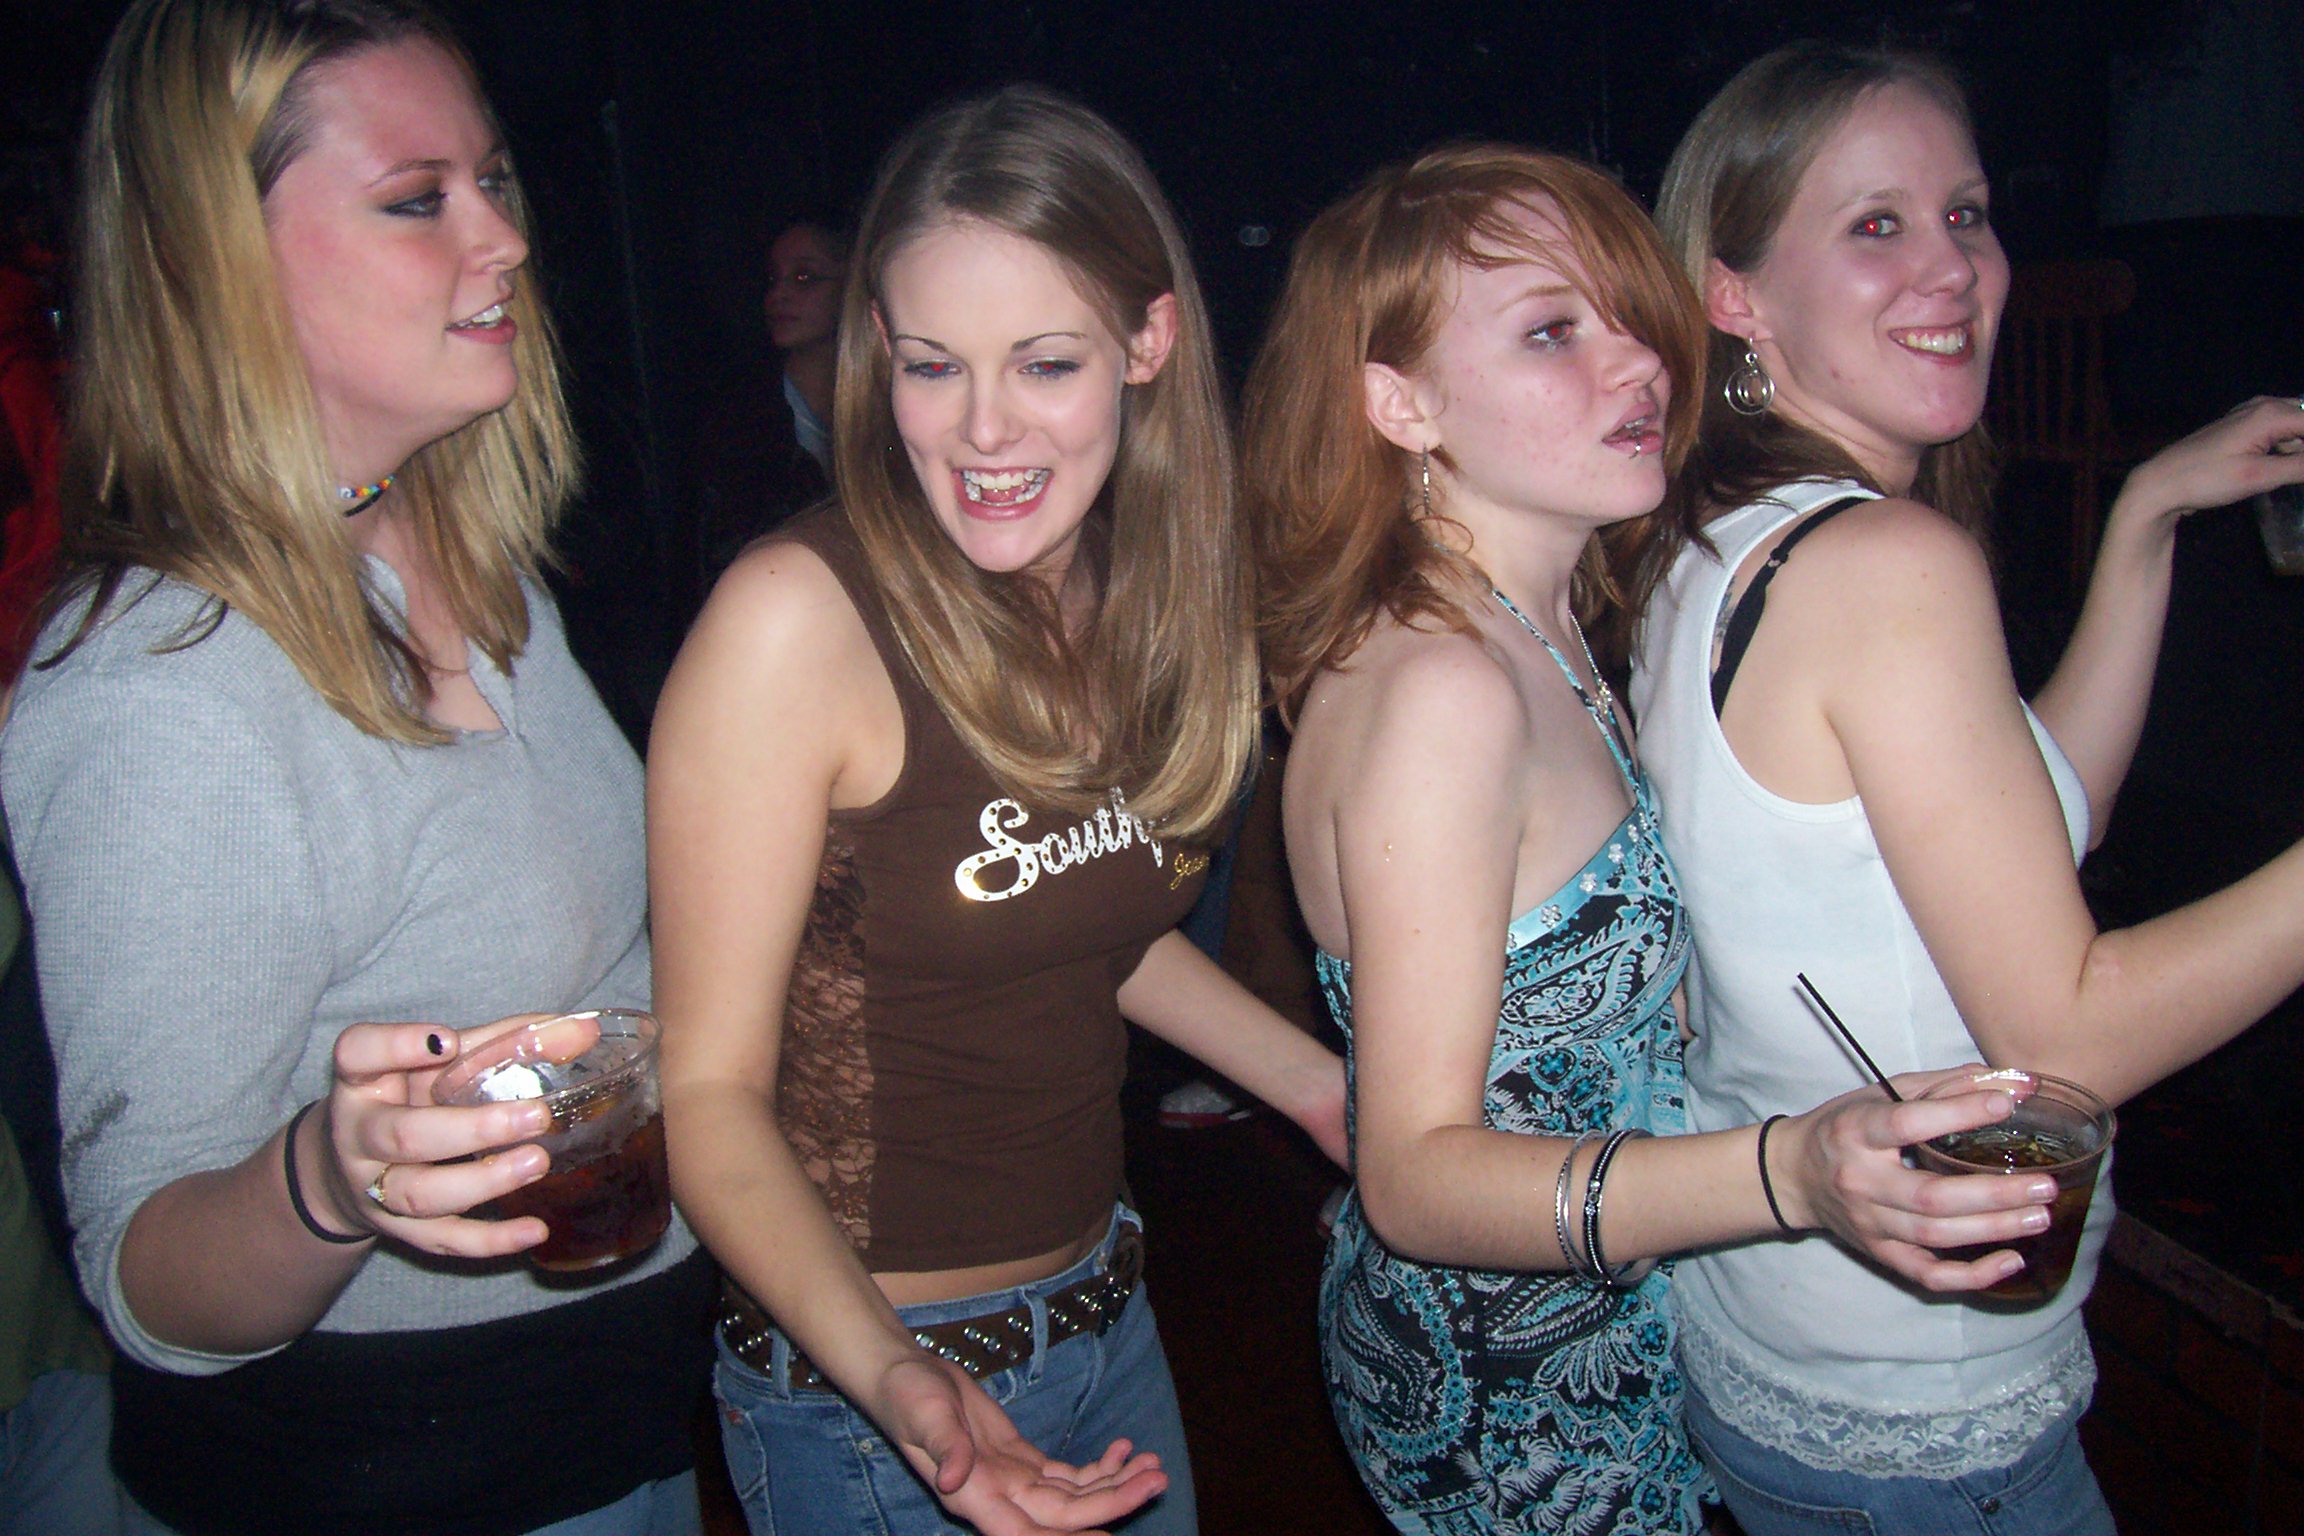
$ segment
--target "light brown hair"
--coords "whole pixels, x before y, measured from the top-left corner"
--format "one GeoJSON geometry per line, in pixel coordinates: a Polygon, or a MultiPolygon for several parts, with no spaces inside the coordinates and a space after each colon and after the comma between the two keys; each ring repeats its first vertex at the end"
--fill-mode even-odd
{"type": "MultiPolygon", "coordinates": [[[[1694,284],[1703,285],[1714,259],[1737,273],[1752,273],[1763,263],[1809,166],[1864,96],[1892,85],[1918,89],[1936,102],[1973,138],[1972,119],[1962,86],[1945,66],[1927,56],[1809,41],[1786,46],[1749,63],[1703,108],[1674,151],[1663,180],[1656,218],[1694,284]]],[[[1634,577],[1635,612],[1709,516],[1747,503],[1786,483],[1805,478],[1847,479],[1884,493],[1846,448],[1776,412],[1743,417],[1713,391],[1706,397],[1697,447],[1668,495],[1656,537],[1634,577]]],[[[1995,467],[1994,451],[1981,421],[1961,438],[1925,449],[1910,493],[1982,536],[1995,467]]],[[[1740,364],[1747,343],[1714,329],[1710,338],[1713,376],[1724,378],[1740,364]]]]}
{"type": "Polygon", "coordinates": [[[835,492],[855,527],[908,658],[969,747],[1002,785],[1035,804],[1085,814],[1120,789],[1133,812],[1180,839],[1208,832],[1230,808],[1247,772],[1256,731],[1257,685],[1248,558],[1235,510],[1231,451],[1208,318],[1178,225],[1141,157],[1108,123],[1079,105],[1039,88],[1020,85],[943,109],[912,128],[888,153],[860,221],[842,322],[834,430],[835,492]],[[1163,368],[1148,382],[1125,386],[1118,454],[1083,531],[1081,550],[1097,580],[1096,613],[1081,633],[1067,635],[1045,586],[1032,575],[978,569],[939,525],[901,447],[891,404],[891,360],[875,323],[890,260],[922,235],[960,220],[979,221],[1045,248],[1123,344],[1144,328],[1153,301],[1174,294],[1178,335],[1163,368]]]}
{"type": "MultiPolygon", "coordinates": [[[[1673,383],[1665,421],[1666,465],[1676,467],[1693,439],[1703,382],[1703,324],[1695,295],[1639,206],[1602,171],[1565,155],[1477,142],[1434,150],[1411,164],[1386,168],[1317,218],[1296,245],[1289,276],[1244,396],[1243,479],[1259,560],[1266,669],[1284,710],[1293,712],[1314,674],[1347,661],[1381,617],[1465,629],[1471,621],[1450,591],[1467,564],[1446,538],[1444,507],[1432,519],[1417,515],[1419,460],[1381,435],[1367,417],[1362,377],[1370,361],[1414,373],[1445,319],[1456,270],[1534,258],[1580,276],[1603,318],[1656,351],[1673,383]],[[1548,203],[1556,209],[1567,250],[1532,241],[1513,221],[1513,210],[1548,203]]],[[[1616,569],[1636,556],[1647,518],[1614,526],[1584,551],[1573,599],[1588,620],[1617,594],[1616,569]]]]}
{"type": "MultiPolygon", "coordinates": [[[[410,0],[138,0],[115,30],[99,75],[83,151],[70,452],[64,495],[65,571],[52,605],[93,598],[79,631],[41,666],[68,655],[138,566],[192,583],[218,599],[211,623],[182,637],[195,644],[232,608],[262,628],[332,707],[366,733],[415,744],[446,739],[421,711],[429,693],[422,665],[366,590],[325,455],[314,397],[276,276],[262,201],[308,140],[313,71],[364,49],[418,39],[444,50],[476,82],[469,59],[438,17],[410,0]]],[[[529,276],[510,300],[519,388],[510,404],[423,448],[399,471],[396,484],[461,626],[498,665],[509,667],[528,639],[522,577],[537,573],[550,524],[578,481],[577,452],[561,391],[552,329],[529,276]]],[[[508,215],[525,236],[528,220],[514,186],[508,215]]]]}

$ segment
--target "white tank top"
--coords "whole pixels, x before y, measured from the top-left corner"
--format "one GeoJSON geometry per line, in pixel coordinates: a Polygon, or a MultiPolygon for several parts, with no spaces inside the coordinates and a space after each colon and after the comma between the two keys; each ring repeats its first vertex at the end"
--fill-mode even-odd
{"type": "MultiPolygon", "coordinates": [[[[1982,1060],[1894,887],[1859,799],[1805,805],[1770,793],[1740,766],[1715,717],[1709,691],[1713,638],[1733,573],[1755,547],[1810,511],[1864,491],[1849,482],[1798,482],[1706,525],[1718,556],[1691,544],[1646,612],[1632,679],[1642,758],[1661,797],[1666,844],[1679,871],[1696,947],[1688,978],[1694,1041],[1686,1052],[1689,1127],[1718,1131],[1807,1108],[1869,1081],[1864,1069],[1798,995],[1794,976],[1805,971],[1888,1074],[1982,1060]]],[[[2080,1314],[2113,1213],[2106,1164],[2070,1282],[2053,1302],[2025,1312],[1994,1311],[1912,1289],[1823,1235],[1743,1243],[1681,1261],[1675,1275],[1684,1374],[1712,1411],[1746,1436],[1822,1470],[1947,1478],[2012,1463],[2049,1427],[2087,1404],[2095,1372],[2080,1314]]],[[[2077,772],[2027,709],[2078,856],[2086,847],[2087,805],[2077,772]]]]}

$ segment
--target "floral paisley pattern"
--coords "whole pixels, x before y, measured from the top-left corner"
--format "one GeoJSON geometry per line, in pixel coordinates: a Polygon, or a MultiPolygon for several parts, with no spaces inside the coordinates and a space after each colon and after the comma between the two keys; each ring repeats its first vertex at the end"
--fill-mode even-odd
{"type": "MultiPolygon", "coordinates": [[[[1560,1272],[1493,1272],[1426,1265],[1388,1252],[1348,1198],[1330,1243],[1320,1299],[1324,1372],[1333,1409],[1362,1477],[1399,1530],[1452,1536],[1552,1532],[1596,1536],[1699,1532],[1710,1484],[1684,1437],[1665,1268],[1621,1294],[1560,1272]]],[[[1576,877],[1512,925],[1483,1111],[1491,1129],[1558,1137],[1630,1126],[1668,1135],[1684,1129],[1681,1044],[1670,996],[1686,964],[1688,934],[1647,782],[1601,722],[1636,805],[1576,877]]],[[[1351,1039],[1350,964],[1321,953],[1317,967],[1330,1008],[1351,1039]]],[[[1552,1192],[1531,1190],[1532,1212],[1552,1192]]]]}

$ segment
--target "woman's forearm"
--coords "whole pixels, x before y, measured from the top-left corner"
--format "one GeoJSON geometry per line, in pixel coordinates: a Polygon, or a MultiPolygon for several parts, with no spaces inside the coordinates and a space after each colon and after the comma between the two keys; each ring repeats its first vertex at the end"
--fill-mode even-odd
{"type": "Polygon", "coordinates": [[[2261,1019],[2304,981],[2304,844],[2296,844],[2244,879],[2199,901],[2130,928],[2097,935],[2078,968],[2068,1009],[1995,1020],[1982,1008],[1975,1033],[1996,1062],[2070,1077],[2117,1103],[2215,1050],[2261,1019]]]}
{"type": "Polygon", "coordinates": [[[1340,1132],[1343,1067],[1337,1055],[1248,992],[1179,933],[1173,931],[1156,941],[1118,995],[1123,1015],[1233,1081],[1325,1141],[1327,1124],[1334,1119],[1340,1132]]]}
{"type": "Polygon", "coordinates": [[[870,1412],[887,1367],[918,1352],[889,1304],[831,1217],[820,1194],[776,1126],[765,1097],[747,1083],[666,1084],[666,1120],[674,1195],[684,1215],[733,1280],[770,1313],[819,1369],[870,1412]]]}
{"type": "Polygon", "coordinates": [[[2100,842],[2141,735],[2162,641],[2172,578],[2174,523],[2164,515],[2116,503],[2096,563],[2079,620],[2054,673],[2032,701],[2036,713],[2079,773],[2090,800],[2090,847],[2100,842]]]}
{"type": "MultiPolygon", "coordinates": [[[[247,1158],[230,1167],[191,1174],[158,1189],[144,1201],[128,1224],[118,1259],[121,1290],[138,1326],[156,1339],[179,1348],[224,1356],[257,1354],[287,1344],[317,1323],[366,1260],[376,1243],[330,1244],[311,1235],[293,1211],[286,1185],[284,1127],[247,1158]]],[[[325,1153],[318,1116],[307,1116],[296,1126],[301,1187],[316,1222],[347,1236],[364,1228],[337,1208],[317,1170],[325,1153]]]]}

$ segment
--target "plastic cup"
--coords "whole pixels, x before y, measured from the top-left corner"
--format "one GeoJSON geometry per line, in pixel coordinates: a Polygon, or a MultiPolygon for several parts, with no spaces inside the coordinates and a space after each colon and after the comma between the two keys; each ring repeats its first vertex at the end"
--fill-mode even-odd
{"type": "Polygon", "coordinates": [[[2254,499],[2257,526],[2269,561],[2275,573],[2288,576],[2304,575],[2304,485],[2286,485],[2258,494],[2254,499]]]}
{"type": "Polygon", "coordinates": [[[552,1110],[552,1128],[530,1140],[548,1150],[552,1163],[543,1178],[490,1202],[478,1213],[503,1219],[535,1215],[547,1224],[551,1235],[523,1255],[539,1269],[573,1272],[618,1262],[652,1247],[669,1225],[670,1196],[657,1068],[658,1022],[649,1012],[602,1008],[542,1020],[491,1040],[445,1070],[432,1086],[434,1102],[462,1106],[542,1097],[552,1110]]]}
{"type": "Polygon", "coordinates": [[[2097,1094],[2075,1083],[2044,1074],[2024,1074],[2036,1085],[2005,1121],[1921,1143],[1913,1149],[1918,1164],[1928,1171],[1946,1174],[2049,1174],[2058,1186],[2047,1231],[2003,1242],[1942,1250],[1947,1259],[1972,1260],[2005,1247],[2024,1258],[2025,1268],[1976,1294],[1985,1298],[2027,1307],[2043,1304],[2057,1295],[2069,1278],[2103,1157],[2112,1144],[2116,1128],[2115,1112],[2097,1094]]]}

